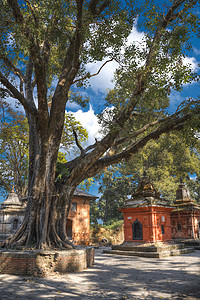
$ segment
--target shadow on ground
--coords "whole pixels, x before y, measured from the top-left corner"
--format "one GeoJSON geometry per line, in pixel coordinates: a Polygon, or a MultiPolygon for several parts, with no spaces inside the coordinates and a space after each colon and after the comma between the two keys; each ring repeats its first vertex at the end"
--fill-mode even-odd
{"type": "Polygon", "coordinates": [[[163,259],[154,259],[111,255],[102,253],[102,250],[97,250],[94,267],[88,269],[83,272],[70,274],[54,275],[48,278],[35,278],[5,275],[0,275],[0,300],[15,299],[25,300],[30,299],[73,299],[77,300],[114,299],[122,300],[129,299],[192,299],[200,299],[200,251],[180,256],[176,256],[163,259]]]}

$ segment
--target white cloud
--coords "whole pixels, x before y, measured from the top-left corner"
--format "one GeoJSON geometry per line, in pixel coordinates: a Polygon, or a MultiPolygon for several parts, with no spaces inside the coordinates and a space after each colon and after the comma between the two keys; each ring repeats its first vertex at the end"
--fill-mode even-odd
{"type": "MultiPolygon", "coordinates": [[[[104,92],[108,89],[112,89],[114,86],[112,80],[114,76],[114,73],[116,69],[119,65],[116,61],[111,61],[106,64],[98,75],[91,78],[90,80],[91,88],[96,92],[104,92]]],[[[145,36],[143,32],[138,31],[136,26],[137,24],[135,23],[131,32],[128,38],[127,45],[129,45],[133,42],[135,42],[141,44],[143,43],[143,47],[144,45],[144,38],[145,36]]],[[[93,74],[97,73],[100,68],[108,59],[109,58],[105,58],[102,62],[90,63],[86,67],[88,72],[89,71],[92,75],[93,74]]],[[[123,50],[122,48],[122,52],[123,54],[123,50]]]]}
{"type": "Polygon", "coordinates": [[[81,109],[81,106],[74,102],[67,102],[66,109],[69,110],[76,110],[81,109]]]}
{"type": "Polygon", "coordinates": [[[193,72],[196,72],[199,68],[198,63],[195,57],[184,57],[183,62],[183,63],[185,66],[189,66],[193,72]]]}
{"type": "Polygon", "coordinates": [[[145,36],[144,32],[140,32],[138,31],[136,26],[138,25],[135,23],[130,34],[128,38],[127,45],[131,45],[133,42],[141,44],[143,47],[145,44],[145,39],[144,41],[145,36]]]}
{"type": "MultiPolygon", "coordinates": [[[[105,92],[107,88],[108,89],[112,89],[114,86],[112,81],[114,74],[115,71],[118,66],[118,63],[115,61],[111,61],[106,64],[98,75],[91,78],[90,80],[91,88],[96,92],[105,92]]],[[[93,74],[97,73],[100,68],[108,59],[105,58],[102,62],[91,63],[87,65],[87,70],[92,74],[93,74]]]]}
{"type": "Polygon", "coordinates": [[[86,130],[87,130],[88,134],[88,138],[87,145],[94,144],[95,142],[95,138],[99,141],[102,137],[101,131],[101,127],[99,123],[98,124],[98,119],[94,112],[95,111],[91,108],[93,107],[91,105],[90,108],[87,112],[83,112],[82,110],[78,110],[78,111],[73,113],[73,114],[77,121],[79,121],[86,130]]]}

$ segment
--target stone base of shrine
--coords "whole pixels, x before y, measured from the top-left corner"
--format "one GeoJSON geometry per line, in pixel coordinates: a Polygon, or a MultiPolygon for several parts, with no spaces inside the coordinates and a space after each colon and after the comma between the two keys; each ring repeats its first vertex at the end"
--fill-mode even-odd
{"type": "Polygon", "coordinates": [[[174,239],[174,241],[175,243],[184,244],[186,248],[187,247],[194,247],[195,250],[200,250],[200,239],[174,239]]]}
{"type": "Polygon", "coordinates": [[[0,250],[0,274],[7,274],[29,276],[44,277],[56,272],[61,273],[65,273],[76,272],[81,271],[93,265],[94,261],[94,248],[88,247],[89,248],[58,251],[42,251],[32,250],[28,251],[0,250]]]}
{"type": "Polygon", "coordinates": [[[121,255],[132,256],[146,257],[153,258],[161,258],[189,253],[194,251],[194,247],[188,247],[186,248],[184,244],[174,243],[175,242],[163,243],[146,243],[124,242],[123,244],[119,245],[113,245],[111,250],[104,250],[104,253],[111,254],[121,255]]]}

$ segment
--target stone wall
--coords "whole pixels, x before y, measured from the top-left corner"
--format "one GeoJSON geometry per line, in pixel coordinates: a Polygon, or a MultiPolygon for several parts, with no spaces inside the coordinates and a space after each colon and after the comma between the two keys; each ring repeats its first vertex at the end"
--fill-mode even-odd
{"type": "Polygon", "coordinates": [[[6,274],[35,276],[39,276],[43,277],[55,272],[64,273],[81,271],[88,267],[92,266],[94,262],[94,248],[89,247],[84,249],[76,249],[64,251],[26,251],[0,250],[0,274],[6,274]]]}
{"type": "Polygon", "coordinates": [[[7,234],[9,235],[15,232],[20,226],[24,218],[24,211],[11,211],[7,210],[9,211],[0,211],[0,234],[2,235],[7,234]]]}

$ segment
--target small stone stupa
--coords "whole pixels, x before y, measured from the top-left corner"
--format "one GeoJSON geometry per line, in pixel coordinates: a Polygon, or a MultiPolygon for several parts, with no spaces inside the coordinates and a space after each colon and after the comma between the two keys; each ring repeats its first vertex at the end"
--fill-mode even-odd
{"type": "Polygon", "coordinates": [[[174,239],[199,239],[200,237],[200,205],[195,204],[194,200],[191,198],[190,193],[188,189],[184,183],[180,183],[180,184],[176,192],[176,199],[174,203],[175,209],[171,212],[171,216],[172,238],[174,239]]]}
{"type": "Polygon", "coordinates": [[[19,227],[24,217],[25,209],[24,205],[21,202],[18,197],[13,188],[4,202],[0,204],[0,238],[5,235],[6,236],[11,234],[16,231],[19,227]]]}

